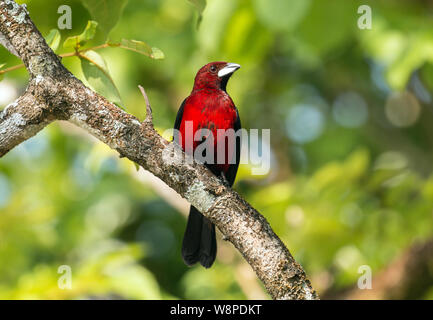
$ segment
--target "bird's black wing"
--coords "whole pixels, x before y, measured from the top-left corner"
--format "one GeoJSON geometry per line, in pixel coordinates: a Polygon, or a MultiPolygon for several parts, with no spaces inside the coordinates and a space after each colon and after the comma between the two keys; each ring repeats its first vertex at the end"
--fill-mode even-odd
{"type": "MultiPolygon", "coordinates": [[[[235,180],[238,168],[240,162],[241,148],[241,136],[236,135],[235,140],[236,138],[235,147],[235,153],[234,155],[235,159],[235,163],[230,165],[228,170],[225,176],[230,185],[231,186],[232,186],[235,180]]],[[[241,123],[239,115],[237,108],[236,111],[237,117],[234,126],[235,133],[241,134],[241,133],[237,131],[241,129],[241,123]]]]}
{"type": "MultiPolygon", "coordinates": [[[[194,207],[191,206],[186,228],[182,244],[182,256],[185,263],[190,266],[200,261],[200,264],[206,268],[209,268],[215,260],[217,247],[216,246],[215,226],[194,207]]],[[[179,143],[179,131],[183,115],[186,98],[182,103],[177,114],[174,126],[173,140],[177,143],[179,143]]]]}
{"type": "Polygon", "coordinates": [[[173,136],[173,140],[177,143],[179,143],[178,135],[183,115],[186,99],[184,99],[179,109],[175,120],[173,136]]]}

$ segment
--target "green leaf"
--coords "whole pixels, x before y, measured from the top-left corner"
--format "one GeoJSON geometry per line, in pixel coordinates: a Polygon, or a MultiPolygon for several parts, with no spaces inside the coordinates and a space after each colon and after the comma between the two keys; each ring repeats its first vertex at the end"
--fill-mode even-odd
{"type": "Polygon", "coordinates": [[[80,41],[87,41],[93,39],[95,35],[98,23],[95,21],[90,20],[87,24],[85,29],[81,35],[79,37],[80,41]]]}
{"type": "Polygon", "coordinates": [[[195,6],[198,12],[199,16],[197,22],[197,28],[199,27],[202,20],[202,16],[203,12],[206,7],[206,0],[187,0],[195,6]]]}
{"type": "Polygon", "coordinates": [[[406,47],[394,62],[389,67],[387,71],[386,77],[391,88],[398,90],[403,90],[406,86],[414,70],[418,69],[427,62],[433,62],[433,40],[430,34],[419,33],[421,34],[412,35],[406,47]]]}
{"type": "Polygon", "coordinates": [[[78,49],[78,48],[82,46],[88,41],[94,38],[96,31],[96,30],[98,23],[95,21],[88,21],[88,22],[84,30],[80,35],[76,36],[68,37],[63,44],[64,48],[69,48],[69,47],[78,49]]]}
{"type": "Polygon", "coordinates": [[[165,57],[164,53],[158,48],[154,47],[152,47],[152,52],[150,56],[153,59],[164,59],[165,57]]]}
{"type": "Polygon", "coordinates": [[[127,0],[81,0],[84,6],[89,12],[92,18],[98,22],[100,28],[104,33],[105,37],[107,37],[112,28],[116,25],[127,3],[127,0]]]}
{"type": "Polygon", "coordinates": [[[165,57],[163,52],[159,49],[158,48],[149,46],[149,45],[142,41],[132,40],[122,39],[120,46],[122,48],[129,50],[148,56],[153,59],[164,59],[165,57]]]}
{"type": "Polygon", "coordinates": [[[0,69],[4,67],[6,64],[7,63],[4,63],[0,64],[0,69]]]}
{"type": "Polygon", "coordinates": [[[109,73],[108,68],[105,61],[101,55],[94,51],[90,50],[80,54],[81,66],[84,75],[89,85],[97,92],[105,97],[109,100],[117,104],[122,104],[121,98],[119,93],[109,73]]]}
{"type": "Polygon", "coordinates": [[[56,51],[58,48],[60,43],[61,37],[59,30],[53,28],[47,36],[46,39],[47,44],[50,46],[53,51],[56,51]]]}
{"type": "Polygon", "coordinates": [[[138,170],[139,172],[140,167],[137,163],[133,162],[135,166],[137,172],[138,170]]]}

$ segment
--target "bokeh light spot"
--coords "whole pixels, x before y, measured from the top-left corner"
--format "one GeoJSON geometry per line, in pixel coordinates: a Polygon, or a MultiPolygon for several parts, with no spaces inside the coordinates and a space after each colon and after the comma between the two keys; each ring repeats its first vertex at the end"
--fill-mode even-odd
{"type": "Polygon", "coordinates": [[[16,88],[12,82],[5,80],[1,82],[0,83],[0,105],[6,105],[10,103],[15,100],[18,96],[18,93],[16,88]]]}
{"type": "Polygon", "coordinates": [[[296,205],[292,205],[287,208],[285,213],[285,217],[288,224],[294,228],[299,227],[303,224],[305,219],[305,215],[303,210],[301,206],[296,205]]]}
{"type": "Polygon", "coordinates": [[[354,92],[346,92],[339,95],[336,99],[333,105],[333,117],[337,123],[344,127],[353,128],[359,127],[363,125],[366,121],[368,117],[368,111],[367,106],[363,98],[358,94],[354,92]]]}
{"type": "Polygon", "coordinates": [[[394,92],[390,94],[387,100],[385,107],[385,112],[388,119],[394,126],[401,127],[408,127],[416,123],[419,117],[421,110],[421,108],[418,101],[414,95],[407,91],[401,92],[394,92]]]}
{"type": "Polygon", "coordinates": [[[323,131],[324,127],[324,121],[325,121],[323,113],[319,109],[312,105],[304,104],[298,104],[291,109],[287,118],[286,123],[288,136],[295,142],[301,144],[313,141],[320,136],[323,131]]]}

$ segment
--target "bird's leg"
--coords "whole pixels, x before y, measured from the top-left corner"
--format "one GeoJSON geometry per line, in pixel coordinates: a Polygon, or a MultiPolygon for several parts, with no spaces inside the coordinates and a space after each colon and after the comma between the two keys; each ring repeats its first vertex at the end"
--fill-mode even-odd
{"type": "Polygon", "coordinates": [[[226,177],[224,172],[221,172],[221,179],[223,183],[226,187],[230,187],[230,185],[226,177]]]}

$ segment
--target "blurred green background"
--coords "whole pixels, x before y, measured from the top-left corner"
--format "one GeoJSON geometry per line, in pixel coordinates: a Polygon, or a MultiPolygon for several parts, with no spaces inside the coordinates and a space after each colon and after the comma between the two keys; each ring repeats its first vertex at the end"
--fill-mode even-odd
{"type": "MultiPolygon", "coordinates": [[[[367,264],[378,275],[415,244],[427,242],[433,235],[433,105],[431,92],[433,87],[433,5],[430,1],[208,0],[199,27],[197,6],[186,0],[129,0],[109,36],[109,40],[136,39],[163,50],[166,59],[156,60],[118,47],[97,50],[105,59],[126,111],[143,120],[145,115],[144,103],[137,86],[141,85],[146,89],[153,108],[155,125],[161,132],[172,127],[178,107],[191,90],[195,74],[202,65],[215,60],[240,63],[242,67],[229,82],[228,91],[238,107],[244,128],[271,129],[271,171],[266,176],[253,176],[248,165],[241,165],[235,188],[265,216],[306,272],[320,296],[337,295],[345,288],[355,287],[359,277],[358,268],[367,264]],[[358,29],[358,6],[368,4],[372,10],[372,29],[358,29]]],[[[133,164],[74,126],[64,122],[56,122],[0,159],[0,299],[80,299],[84,298],[173,299],[263,299],[269,298],[249,266],[231,244],[218,239],[219,251],[215,265],[209,271],[197,266],[188,269],[181,260],[180,245],[186,221],[187,204],[142,169],[137,172],[133,164]],[[71,266],[72,289],[60,289],[58,268],[63,265],[71,266]]],[[[81,1],[53,0],[25,1],[33,21],[44,36],[57,27],[58,7],[65,4],[72,8],[72,30],[60,30],[62,40],[81,33],[89,20],[94,19],[81,1]]],[[[26,69],[6,73],[0,84],[0,110],[25,90],[28,79],[26,69]]],[[[433,299],[433,266],[420,273],[407,276],[423,278],[424,286],[403,293],[400,298],[433,299]]],[[[21,62],[0,46],[0,62],[6,69],[21,62]]],[[[62,61],[78,78],[83,79],[78,57],[69,57],[62,61]]],[[[96,37],[84,47],[94,46],[105,42],[104,32],[98,27],[96,37]]],[[[59,46],[58,54],[72,51],[59,46]]]]}

